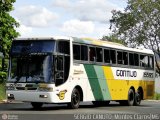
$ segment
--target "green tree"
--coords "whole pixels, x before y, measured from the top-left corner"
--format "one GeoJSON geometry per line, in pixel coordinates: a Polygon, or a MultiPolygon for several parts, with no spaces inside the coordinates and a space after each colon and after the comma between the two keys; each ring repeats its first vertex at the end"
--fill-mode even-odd
{"type": "Polygon", "coordinates": [[[7,69],[6,69],[7,67],[6,60],[6,58],[7,60],[9,55],[8,55],[12,40],[18,36],[19,34],[20,33],[16,32],[15,28],[19,26],[19,23],[17,22],[16,21],[9,13],[13,10],[13,3],[16,1],[14,0],[0,0],[0,43],[1,49],[3,53],[4,57],[2,61],[2,70],[0,74],[0,76],[1,78],[5,76],[5,73],[7,69]]]}
{"type": "MultiPolygon", "coordinates": [[[[159,56],[160,54],[160,0],[128,0],[128,3],[124,11],[119,11],[113,10],[112,13],[112,19],[110,20],[111,26],[111,30],[112,30],[114,35],[119,36],[117,37],[125,41],[126,44],[132,47],[136,47],[142,45],[146,48],[152,49],[156,54],[157,52],[159,56]]],[[[159,74],[160,72],[160,68],[158,65],[157,59],[156,61],[156,62],[159,74]]]]}

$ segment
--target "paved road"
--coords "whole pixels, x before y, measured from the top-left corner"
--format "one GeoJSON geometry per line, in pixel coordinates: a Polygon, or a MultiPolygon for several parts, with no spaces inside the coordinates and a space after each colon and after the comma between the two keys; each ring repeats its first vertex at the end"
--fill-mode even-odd
{"type": "Polygon", "coordinates": [[[37,120],[35,119],[42,120],[64,120],[62,119],[69,120],[74,120],[89,119],[87,120],[94,119],[94,120],[98,119],[102,120],[107,119],[116,119],[116,120],[120,119],[124,120],[131,119],[137,120],[141,119],[150,120],[159,120],[160,118],[160,100],[159,102],[153,101],[143,101],[140,106],[121,106],[117,103],[115,102],[111,102],[110,105],[101,107],[96,107],[91,104],[93,103],[85,103],[81,104],[79,109],[68,109],[66,105],[64,104],[59,105],[55,104],[50,104],[44,105],[42,109],[40,110],[36,110],[32,109],[32,106],[28,103],[6,103],[0,104],[0,120],[2,119],[11,120],[33,120],[31,119],[37,120]]]}

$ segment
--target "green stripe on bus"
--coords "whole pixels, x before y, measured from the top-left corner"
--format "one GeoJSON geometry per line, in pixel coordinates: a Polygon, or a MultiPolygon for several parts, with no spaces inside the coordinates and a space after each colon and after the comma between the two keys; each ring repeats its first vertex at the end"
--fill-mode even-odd
{"type": "Polygon", "coordinates": [[[104,74],[104,70],[103,70],[102,66],[94,66],[98,79],[100,85],[104,100],[111,100],[111,98],[107,83],[106,84],[106,79],[104,74]]]}
{"type": "Polygon", "coordinates": [[[89,81],[91,87],[95,100],[104,100],[101,89],[100,85],[97,78],[96,72],[93,65],[84,65],[86,71],[89,81]]]}

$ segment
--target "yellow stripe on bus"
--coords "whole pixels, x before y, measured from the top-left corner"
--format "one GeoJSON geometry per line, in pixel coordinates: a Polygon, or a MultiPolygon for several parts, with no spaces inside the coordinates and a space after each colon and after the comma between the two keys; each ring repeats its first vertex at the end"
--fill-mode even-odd
{"type": "Polygon", "coordinates": [[[144,95],[144,99],[152,98],[150,97],[153,96],[154,90],[154,81],[150,81],[138,80],[116,80],[113,75],[113,73],[111,67],[109,67],[103,66],[104,74],[106,79],[106,83],[108,86],[108,87],[110,94],[112,100],[127,100],[128,94],[128,92],[131,86],[133,86],[135,90],[135,91],[141,86],[143,89],[144,95]]]}

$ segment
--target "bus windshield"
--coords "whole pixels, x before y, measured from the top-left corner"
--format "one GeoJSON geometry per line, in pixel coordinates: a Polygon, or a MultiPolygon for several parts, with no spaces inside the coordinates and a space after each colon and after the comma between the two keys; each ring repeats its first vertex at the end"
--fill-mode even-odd
{"type": "Polygon", "coordinates": [[[9,82],[26,82],[43,83],[48,83],[53,82],[52,79],[52,62],[53,57],[50,55],[43,55],[39,56],[37,55],[33,55],[35,56],[23,57],[12,57],[11,60],[11,64],[10,77],[9,82]]]}
{"type": "Polygon", "coordinates": [[[13,41],[11,51],[11,56],[14,55],[29,55],[44,54],[53,53],[55,46],[55,41],[43,40],[39,41],[41,40],[37,41],[39,40],[35,41],[37,40],[31,41],[26,41],[20,40],[22,41],[13,41]]]}
{"type": "Polygon", "coordinates": [[[52,72],[53,56],[55,45],[55,41],[53,40],[16,40],[14,41],[13,41],[10,53],[10,66],[9,77],[8,82],[31,82],[40,83],[38,82],[47,83],[52,82],[51,77],[52,77],[51,72],[52,72]]]}

